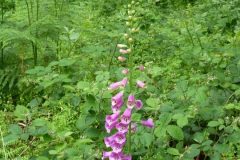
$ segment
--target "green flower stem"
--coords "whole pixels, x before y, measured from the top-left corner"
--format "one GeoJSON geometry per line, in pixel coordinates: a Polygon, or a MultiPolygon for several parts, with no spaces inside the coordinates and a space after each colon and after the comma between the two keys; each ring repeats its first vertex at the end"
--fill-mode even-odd
{"type": "MultiPolygon", "coordinates": [[[[132,78],[134,69],[133,62],[133,46],[134,45],[130,44],[132,42],[129,42],[131,51],[129,54],[129,65],[128,63],[129,69],[129,80],[130,94],[133,90],[133,76],[132,78]]],[[[128,136],[128,152],[131,153],[131,135],[132,137],[131,128],[131,122],[129,123],[128,136]]]]}

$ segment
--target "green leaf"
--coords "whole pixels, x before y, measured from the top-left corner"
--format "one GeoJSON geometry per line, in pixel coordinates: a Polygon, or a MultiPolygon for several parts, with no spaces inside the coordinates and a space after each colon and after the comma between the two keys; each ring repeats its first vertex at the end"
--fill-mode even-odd
{"type": "Polygon", "coordinates": [[[39,119],[35,119],[32,123],[33,126],[41,127],[42,126],[46,126],[47,125],[47,121],[46,120],[42,118],[37,118],[39,119]]]}
{"type": "Polygon", "coordinates": [[[9,130],[12,134],[20,135],[22,132],[22,130],[20,126],[16,124],[12,124],[14,125],[10,125],[9,130]]]}
{"type": "Polygon", "coordinates": [[[175,148],[169,148],[168,147],[167,152],[172,155],[177,155],[175,156],[180,155],[179,151],[175,148]]]}
{"type": "Polygon", "coordinates": [[[188,118],[186,117],[182,117],[177,120],[177,125],[182,128],[183,127],[187,125],[188,123],[188,118]]]}
{"type": "Polygon", "coordinates": [[[59,61],[59,66],[69,66],[75,63],[77,61],[73,59],[63,59],[59,61]]]}
{"type": "Polygon", "coordinates": [[[168,125],[167,127],[167,131],[171,137],[177,140],[183,140],[184,139],[184,135],[182,129],[179,127],[175,125],[168,125]]]}
{"type": "Polygon", "coordinates": [[[154,137],[153,136],[152,134],[148,133],[144,132],[146,133],[143,133],[141,137],[142,137],[141,141],[143,145],[149,147],[152,142],[154,137]]]}
{"type": "Polygon", "coordinates": [[[210,121],[208,124],[209,127],[216,127],[220,125],[220,122],[216,121],[210,121]]]}
{"type": "Polygon", "coordinates": [[[148,106],[155,108],[158,107],[159,100],[156,98],[148,98],[146,102],[148,106]]]}
{"type": "Polygon", "coordinates": [[[17,105],[16,110],[14,112],[14,116],[18,117],[17,118],[17,120],[22,120],[22,121],[26,120],[26,119],[30,114],[29,110],[24,106],[20,105],[17,105]]]}
{"type": "Polygon", "coordinates": [[[77,84],[77,88],[80,89],[90,88],[90,83],[88,82],[83,81],[79,81],[77,84]]]}
{"type": "Polygon", "coordinates": [[[193,139],[195,141],[199,143],[202,143],[204,139],[204,134],[200,132],[198,132],[194,134],[193,139]]]}

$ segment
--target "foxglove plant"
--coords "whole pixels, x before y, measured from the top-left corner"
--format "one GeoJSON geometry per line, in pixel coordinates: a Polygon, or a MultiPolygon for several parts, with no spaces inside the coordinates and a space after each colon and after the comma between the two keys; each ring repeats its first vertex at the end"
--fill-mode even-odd
{"type": "MultiPolygon", "coordinates": [[[[123,69],[121,73],[125,76],[128,76],[117,82],[111,83],[108,89],[112,91],[117,91],[121,89],[116,95],[112,97],[111,102],[112,115],[106,115],[105,122],[105,126],[107,133],[116,132],[112,135],[104,138],[104,142],[107,148],[111,148],[111,151],[104,151],[103,154],[102,159],[117,160],[130,160],[132,159],[131,155],[126,155],[123,153],[124,147],[128,140],[128,154],[131,154],[131,138],[132,134],[136,132],[137,128],[137,123],[132,121],[132,116],[133,112],[142,109],[144,103],[140,99],[136,99],[134,94],[133,87],[139,88],[143,89],[146,88],[146,84],[142,81],[136,79],[136,85],[133,85],[133,74],[134,70],[133,61],[133,48],[134,50],[133,44],[134,40],[133,35],[139,31],[139,29],[134,28],[135,24],[134,19],[138,19],[135,16],[135,10],[133,10],[133,7],[140,3],[133,1],[128,6],[128,20],[126,23],[129,28],[129,33],[125,33],[124,36],[127,40],[127,44],[118,44],[117,46],[119,49],[120,54],[117,59],[121,62],[127,62],[128,68],[123,69]],[[129,94],[126,103],[126,108],[124,108],[124,90],[126,94],[126,85],[129,84],[129,94]]],[[[144,126],[149,128],[153,128],[154,126],[153,120],[150,118],[147,120],[142,120],[140,123],[144,126]]],[[[144,71],[144,67],[145,66],[141,65],[138,67],[140,71],[144,71]]]]}

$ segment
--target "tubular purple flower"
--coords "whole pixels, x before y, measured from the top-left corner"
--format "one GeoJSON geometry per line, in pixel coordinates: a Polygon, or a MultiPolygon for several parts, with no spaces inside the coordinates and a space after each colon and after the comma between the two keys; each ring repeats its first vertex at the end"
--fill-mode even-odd
{"type": "Polygon", "coordinates": [[[113,152],[117,153],[121,152],[124,145],[125,144],[121,144],[114,141],[111,146],[111,147],[113,151],[113,152]]]}
{"type": "Polygon", "coordinates": [[[118,143],[124,145],[126,142],[126,134],[125,133],[117,132],[114,136],[114,140],[118,143]]]}
{"type": "Polygon", "coordinates": [[[145,83],[143,81],[137,80],[137,86],[140,88],[145,88],[145,83]]]}
{"type": "Polygon", "coordinates": [[[114,129],[118,123],[118,121],[115,121],[110,124],[106,123],[105,124],[105,128],[108,134],[109,133],[110,133],[112,129],[114,129]]]}
{"type": "Polygon", "coordinates": [[[127,105],[128,108],[132,109],[134,107],[135,103],[135,98],[133,94],[130,94],[128,98],[127,105]]]}
{"type": "Polygon", "coordinates": [[[128,132],[128,125],[126,124],[124,124],[120,122],[121,123],[116,124],[116,129],[119,131],[117,132],[126,133],[128,132]]]}
{"type": "Polygon", "coordinates": [[[104,142],[106,146],[106,147],[110,147],[114,141],[115,136],[114,138],[114,136],[109,136],[111,137],[106,137],[104,138],[104,142]]]}
{"type": "Polygon", "coordinates": [[[127,78],[123,78],[121,82],[120,80],[122,87],[125,87],[127,85],[128,81],[128,79],[127,78]]]}
{"type": "Polygon", "coordinates": [[[112,153],[111,151],[109,152],[103,151],[102,160],[109,158],[112,153]]]}
{"type": "Polygon", "coordinates": [[[127,108],[124,112],[122,116],[121,117],[121,123],[126,124],[128,125],[131,121],[131,114],[132,110],[129,108],[127,108]]]}
{"type": "Polygon", "coordinates": [[[122,159],[121,156],[122,158],[122,153],[121,152],[117,153],[116,152],[112,152],[109,157],[109,160],[121,160],[122,159]]]}
{"type": "Polygon", "coordinates": [[[121,103],[123,100],[123,92],[120,92],[113,97],[112,98],[112,106],[116,106],[114,105],[121,103]]]}
{"type": "Polygon", "coordinates": [[[153,128],[154,126],[153,120],[150,118],[147,120],[142,120],[141,123],[142,125],[148,127],[149,128],[153,128]]]}
{"type": "Polygon", "coordinates": [[[116,104],[117,105],[112,106],[112,109],[113,113],[119,113],[124,103],[123,101],[120,102],[116,104]]]}
{"type": "Polygon", "coordinates": [[[136,109],[139,110],[143,107],[143,104],[141,100],[136,100],[135,105],[136,109]]]}
{"type": "Polygon", "coordinates": [[[110,85],[108,89],[110,90],[114,90],[119,88],[119,86],[120,88],[122,84],[120,83],[122,82],[117,82],[110,84],[110,85]]]}

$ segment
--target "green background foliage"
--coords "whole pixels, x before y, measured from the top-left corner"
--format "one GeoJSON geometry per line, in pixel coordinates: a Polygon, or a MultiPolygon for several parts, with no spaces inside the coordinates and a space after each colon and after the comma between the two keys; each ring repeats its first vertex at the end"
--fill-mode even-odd
{"type": "MultiPolygon", "coordinates": [[[[107,0],[0,0],[0,92],[0,159],[19,159],[46,160],[50,159],[83,160],[101,159],[101,152],[105,149],[103,139],[107,135],[104,126],[105,115],[110,113],[110,102],[111,94],[107,89],[108,85],[120,78],[121,65],[116,59],[117,53],[116,44],[123,42],[123,34],[126,30],[125,24],[128,0],[122,0],[115,1],[107,0]]],[[[240,91],[240,20],[240,0],[139,0],[140,5],[135,8],[139,22],[140,31],[135,38],[134,64],[143,64],[146,68],[143,75],[136,72],[136,78],[146,81],[147,89],[137,91],[144,103],[143,111],[139,114],[132,115],[134,120],[140,120],[149,117],[153,117],[156,127],[152,130],[139,126],[137,133],[132,137],[133,147],[133,160],[231,160],[240,159],[240,105],[239,101],[240,91]]]]}

